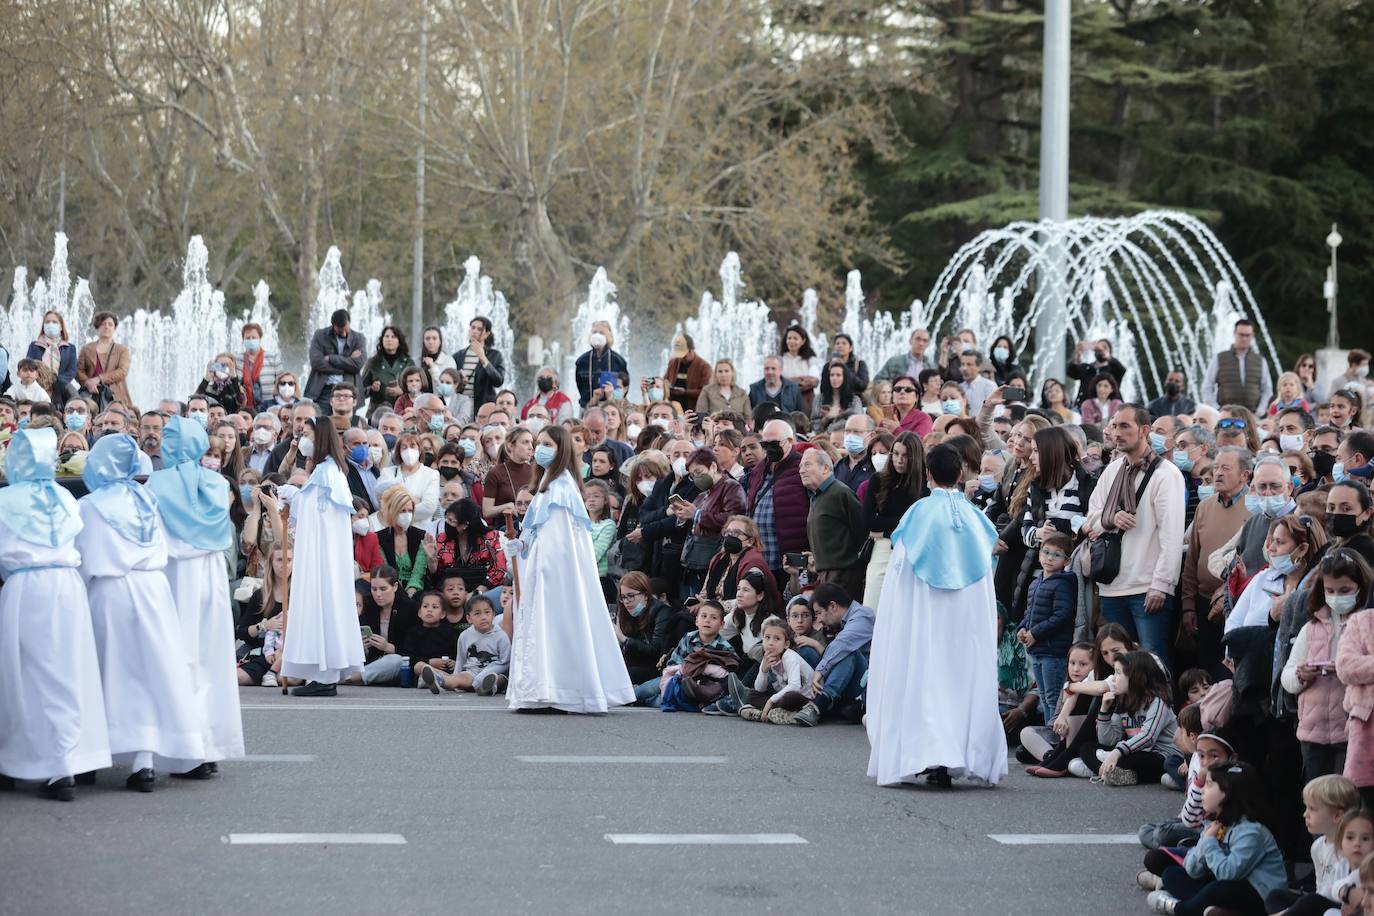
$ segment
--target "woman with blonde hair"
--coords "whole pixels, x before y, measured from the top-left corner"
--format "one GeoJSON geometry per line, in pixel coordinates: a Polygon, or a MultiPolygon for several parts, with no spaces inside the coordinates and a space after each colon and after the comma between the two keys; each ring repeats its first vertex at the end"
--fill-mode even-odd
{"type": "Polygon", "coordinates": [[[697,414],[704,417],[723,411],[732,411],[744,416],[749,416],[752,408],[749,403],[748,392],[736,383],[736,372],[732,361],[728,359],[718,359],[715,363],[711,380],[701,391],[696,403],[695,410],[697,414]]]}
{"type": "Polygon", "coordinates": [[[211,402],[222,407],[226,414],[237,413],[243,401],[242,387],[237,376],[236,359],[232,354],[226,352],[216,355],[207,368],[205,375],[196,389],[196,393],[203,395],[211,402]]]}

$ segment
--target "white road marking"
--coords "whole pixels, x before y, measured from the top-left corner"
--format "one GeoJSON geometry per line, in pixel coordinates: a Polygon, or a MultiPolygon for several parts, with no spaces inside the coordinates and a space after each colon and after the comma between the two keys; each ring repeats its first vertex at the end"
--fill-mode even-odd
{"type": "Polygon", "coordinates": [[[1138,844],[1139,840],[1136,834],[989,834],[989,838],[1002,845],[1116,845],[1120,844],[1131,845],[1138,844]]]}
{"type": "Polygon", "coordinates": [[[249,754],[226,761],[231,764],[236,763],[307,763],[316,761],[316,755],[304,754],[249,754]]]}
{"type": "Polygon", "coordinates": [[[406,840],[402,835],[386,833],[245,833],[241,834],[229,834],[226,841],[231,845],[406,845],[406,840]]]}
{"type": "Polygon", "coordinates": [[[605,755],[551,755],[547,756],[529,755],[518,755],[514,758],[519,762],[530,763],[571,764],[719,764],[727,762],[727,758],[723,756],[643,756],[627,755],[623,756],[605,755]]]}
{"type": "Polygon", "coordinates": [[[606,840],[617,845],[804,845],[809,842],[802,837],[793,833],[761,834],[616,834],[609,833],[604,835],[606,840]]]}
{"type": "Polygon", "coordinates": [[[391,705],[371,704],[330,704],[283,703],[279,704],[241,704],[241,709],[252,710],[385,710],[431,711],[495,712],[509,712],[505,707],[485,706],[464,706],[453,704],[395,704],[391,705]]]}

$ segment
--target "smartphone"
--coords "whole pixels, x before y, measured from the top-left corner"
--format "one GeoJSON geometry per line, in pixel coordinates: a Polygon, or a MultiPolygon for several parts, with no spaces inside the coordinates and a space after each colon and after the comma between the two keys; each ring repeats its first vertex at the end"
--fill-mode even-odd
{"type": "Polygon", "coordinates": [[[364,641],[374,634],[370,626],[361,626],[360,629],[361,637],[364,641]]]}
{"type": "Polygon", "coordinates": [[[603,371],[598,374],[598,388],[609,384],[615,386],[618,380],[618,374],[612,371],[603,371]]]}
{"type": "Polygon", "coordinates": [[[693,504],[679,494],[675,493],[670,495],[669,500],[669,504],[678,503],[691,505],[693,504]]]}
{"type": "Polygon", "coordinates": [[[700,599],[695,597],[687,598],[684,603],[685,607],[690,608],[694,607],[700,603],[700,599]]]}
{"type": "Polygon", "coordinates": [[[1023,389],[1013,386],[1005,386],[1003,389],[1003,399],[1007,402],[1022,402],[1026,401],[1027,395],[1023,389]]]}
{"type": "Polygon", "coordinates": [[[802,569],[807,566],[805,553],[786,553],[784,557],[786,565],[796,569],[802,569]]]}

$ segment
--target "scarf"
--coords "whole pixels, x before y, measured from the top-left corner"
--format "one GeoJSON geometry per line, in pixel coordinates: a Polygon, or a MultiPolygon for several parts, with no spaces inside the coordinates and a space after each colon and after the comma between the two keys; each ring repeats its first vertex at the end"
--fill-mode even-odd
{"type": "Polygon", "coordinates": [[[1114,521],[1116,514],[1123,511],[1134,514],[1137,508],[1136,479],[1138,474],[1146,473],[1162,457],[1150,450],[1142,459],[1133,463],[1123,457],[1121,469],[1116,476],[1104,502],[1101,518],[1102,529],[1106,531],[1117,531],[1114,521]]]}
{"type": "Polygon", "coordinates": [[[264,360],[264,352],[261,348],[250,358],[246,352],[243,361],[242,375],[244,406],[250,409],[255,407],[253,395],[253,389],[260,376],[264,360]]]}

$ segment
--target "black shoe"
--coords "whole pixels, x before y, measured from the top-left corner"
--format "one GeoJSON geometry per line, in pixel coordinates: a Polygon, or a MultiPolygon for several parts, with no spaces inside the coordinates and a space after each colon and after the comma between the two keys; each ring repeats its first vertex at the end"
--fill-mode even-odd
{"type": "Polygon", "coordinates": [[[1018,745],[1015,750],[1015,757],[1017,761],[1025,765],[1033,765],[1038,764],[1042,761],[1037,760],[1025,747],[1018,745]]]}
{"type": "Polygon", "coordinates": [[[96,771],[90,771],[84,773],[78,774],[74,777],[76,785],[81,785],[86,786],[95,785],[96,781],[96,771]]]}
{"type": "Polygon", "coordinates": [[[851,724],[861,724],[864,713],[862,702],[854,702],[848,703],[838,708],[837,713],[837,717],[851,724]]]}
{"type": "Polygon", "coordinates": [[[133,773],[126,779],[126,788],[132,790],[144,793],[150,793],[154,791],[155,773],[152,768],[144,768],[133,773]]]}
{"type": "Polygon", "coordinates": [[[15,787],[15,780],[11,777],[0,773],[0,791],[12,791],[15,787]]]}
{"type": "Polygon", "coordinates": [[[307,682],[306,684],[293,688],[291,694],[298,697],[333,697],[337,695],[337,685],[314,682],[307,682]]]}
{"type": "Polygon", "coordinates": [[[927,780],[927,784],[942,789],[948,789],[952,788],[952,779],[949,774],[948,768],[942,766],[929,769],[925,773],[927,780]]]}
{"type": "Polygon", "coordinates": [[[52,783],[46,783],[40,788],[38,793],[39,797],[61,801],[74,801],[76,780],[71,776],[65,776],[52,783]]]}
{"type": "Polygon", "coordinates": [[[214,774],[213,763],[203,763],[188,771],[181,773],[171,773],[172,778],[203,780],[211,778],[214,774]]]}
{"type": "Polygon", "coordinates": [[[219,772],[219,767],[217,762],[209,762],[209,772],[214,775],[217,775],[219,772]]]}

